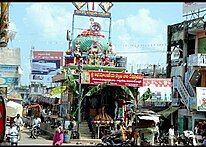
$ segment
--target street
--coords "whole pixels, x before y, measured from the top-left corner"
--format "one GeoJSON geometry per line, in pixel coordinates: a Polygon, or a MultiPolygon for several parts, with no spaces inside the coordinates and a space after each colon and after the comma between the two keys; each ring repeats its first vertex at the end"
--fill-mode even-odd
{"type": "MultiPolygon", "coordinates": [[[[40,146],[44,145],[48,146],[52,146],[52,140],[48,138],[48,136],[44,134],[42,134],[36,139],[30,138],[30,133],[29,129],[26,128],[25,127],[21,133],[21,138],[19,142],[18,141],[18,146],[31,145],[40,146]]],[[[69,143],[64,143],[61,145],[65,146],[63,145],[70,146],[83,146],[87,145],[91,146],[92,145],[94,146],[95,144],[91,144],[91,143],[87,141],[88,142],[84,141],[86,142],[78,141],[80,142],[76,141],[72,141],[69,143]]],[[[4,144],[3,142],[0,146],[10,146],[10,143],[6,142],[4,144]]]]}

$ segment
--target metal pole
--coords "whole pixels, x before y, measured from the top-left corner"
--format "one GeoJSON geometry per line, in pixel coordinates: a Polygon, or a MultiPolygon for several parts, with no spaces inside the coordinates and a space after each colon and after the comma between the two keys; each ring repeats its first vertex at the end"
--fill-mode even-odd
{"type": "Polygon", "coordinates": [[[111,18],[110,16],[110,20],[109,29],[109,43],[111,39],[111,18]]]}
{"type": "Polygon", "coordinates": [[[80,117],[81,113],[81,70],[79,73],[79,92],[78,105],[78,122],[81,122],[81,115],[80,117]]]}
{"type": "Polygon", "coordinates": [[[80,130],[79,126],[80,128],[81,118],[81,79],[82,65],[82,59],[80,56],[79,61],[78,67],[79,73],[79,89],[78,104],[78,127],[79,139],[80,137],[80,130]]]}
{"type": "MultiPolygon", "coordinates": [[[[72,24],[72,28],[71,41],[74,39],[74,18],[75,14],[73,14],[72,24]]],[[[72,46],[72,56],[74,56],[74,50],[72,46]]]]}

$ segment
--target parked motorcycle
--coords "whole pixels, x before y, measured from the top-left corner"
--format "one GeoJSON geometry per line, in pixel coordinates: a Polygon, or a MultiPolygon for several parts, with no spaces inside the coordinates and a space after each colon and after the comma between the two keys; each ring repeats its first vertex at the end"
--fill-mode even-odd
{"type": "Polygon", "coordinates": [[[31,137],[35,139],[39,137],[41,133],[40,127],[36,125],[34,125],[30,131],[31,131],[31,137]]]}
{"type": "Polygon", "coordinates": [[[181,142],[185,145],[197,146],[195,145],[197,145],[197,141],[195,136],[193,132],[188,130],[183,131],[183,134],[180,135],[179,140],[181,142]]]}
{"type": "Polygon", "coordinates": [[[115,135],[106,135],[104,136],[103,136],[101,140],[102,140],[102,143],[98,143],[97,146],[131,146],[130,140],[128,139],[124,141],[120,139],[115,135]]]}
{"type": "Polygon", "coordinates": [[[159,145],[161,146],[165,146],[169,144],[169,133],[168,132],[164,132],[160,135],[159,140],[159,145]]]}

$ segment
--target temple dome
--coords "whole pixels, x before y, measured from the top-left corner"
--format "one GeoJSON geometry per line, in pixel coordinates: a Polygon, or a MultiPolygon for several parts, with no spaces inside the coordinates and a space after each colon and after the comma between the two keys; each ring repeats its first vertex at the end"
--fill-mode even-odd
{"type": "Polygon", "coordinates": [[[96,41],[97,41],[99,49],[103,51],[103,50],[107,50],[109,45],[108,42],[108,41],[105,37],[105,36],[100,33],[101,32],[95,33],[89,29],[87,30],[85,30],[81,33],[74,39],[72,44],[73,46],[73,48],[75,48],[75,44],[78,39],[80,42],[80,47],[83,52],[85,52],[89,50],[90,50],[90,48],[95,40],[96,41]]]}

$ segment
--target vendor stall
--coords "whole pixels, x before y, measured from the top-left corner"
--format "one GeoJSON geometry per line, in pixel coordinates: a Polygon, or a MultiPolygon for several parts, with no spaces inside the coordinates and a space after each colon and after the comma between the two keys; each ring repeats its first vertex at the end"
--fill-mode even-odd
{"type": "MultiPolygon", "coordinates": [[[[134,131],[134,135],[136,133],[138,133],[141,141],[140,144],[137,144],[137,142],[135,142],[135,145],[140,145],[146,140],[148,142],[150,142],[150,145],[154,145],[154,138],[156,131],[157,133],[156,126],[159,122],[159,116],[161,115],[157,115],[155,112],[148,110],[141,110],[134,112],[130,111],[129,114],[129,126],[133,126],[132,127],[134,131]]],[[[136,137],[135,139],[137,139],[136,137]]]]}

